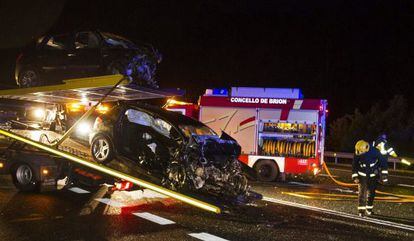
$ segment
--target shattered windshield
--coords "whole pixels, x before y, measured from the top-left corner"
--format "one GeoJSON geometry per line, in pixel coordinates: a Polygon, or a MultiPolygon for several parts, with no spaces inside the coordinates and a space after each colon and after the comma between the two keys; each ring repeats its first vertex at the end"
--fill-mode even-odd
{"type": "Polygon", "coordinates": [[[206,126],[201,126],[203,125],[198,126],[194,125],[179,125],[179,127],[186,137],[190,138],[192,136],[218,136],[213,130],[206,126]]]}
{"type": "Polygon", "coordinates": [[[167,137],[170,137],[170,132],[172,127],[170,124],[163,120],[159,118],[155,118],[152,116],[144,112],[133,109],[128,109],[125,113],[129,122],[141,125],[150,127],[152,128],[161,134],[167,137]]]}
{"type": "Polygon", "coordinates": [[[105,43],[111,47],[117,48],[134,49],[136,48],[135,44],[129,40],[119,36],[109,33],[102,33],[105,43]]]}

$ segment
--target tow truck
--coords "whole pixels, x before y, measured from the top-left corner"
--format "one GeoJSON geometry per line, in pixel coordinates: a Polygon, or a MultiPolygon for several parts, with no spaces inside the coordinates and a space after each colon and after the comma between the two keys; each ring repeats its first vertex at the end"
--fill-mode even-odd
{"type": "Polygon", "coordinates": [[[57,132],[56,122],[51,130],[46,130],[33,128],[25,130],[18,130],[1,126],[0,135],[5,136],[0,141],[8,146],[2,148],[0,155],[0,174],[11,174],[15,186],[22,191],[32,191],[36,189],[43,191],[57,190],[57,183],[59,179],[72,176],[77,173],[88,176],[99,184],[120,180],[134,184],[142,188],[146,188],[210,212],[220,213],[221,209],[218,205],[214,205],[198,198],[170,190],[153,182],[150,177],[142,178],[142,173],[137,173],[125,167],[118,163],[113,166],[100,164],[91,159],[86,148],[70,138],[74,132],[103,102],[132,101],[170,96],[170,94],[162,91],[132,85],[121,75],[111,75],[107,76],[67,80],[61,84],[35,87],[4,90],[0,90],[0,98],[34,102],[46,104],[61,105],[76,101],[87,102],[89,108],[72,126],[62,133],[57,132]]]}

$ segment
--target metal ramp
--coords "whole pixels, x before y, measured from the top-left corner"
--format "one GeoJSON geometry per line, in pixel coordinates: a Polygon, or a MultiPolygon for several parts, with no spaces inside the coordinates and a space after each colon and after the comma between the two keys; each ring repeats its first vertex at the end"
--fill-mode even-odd
{"type": "MultiPolygon", "coordinates": [[[[121,75],[110,75],[106,76],[66,80],[61,84],[35,87],[0,90],[0,98],[39,102],[42,103],[53,103],[62,104],[81,101],[88,102],[94,102],[99,101],[124,77],[121,75]]],[[[106,96],[105,101],[110,102],[122,100],[124,101],[159,98],[165,98],[173,95],[173,94],[153,89],[151,89],[135,85],[126,80],[124,80],[106,96]]]]}

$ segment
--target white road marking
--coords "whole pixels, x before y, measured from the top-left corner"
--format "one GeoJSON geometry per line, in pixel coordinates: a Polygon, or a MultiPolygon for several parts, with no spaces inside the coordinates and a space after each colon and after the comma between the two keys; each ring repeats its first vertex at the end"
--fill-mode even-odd
{"type": "MultiPolygon", "coordinates": [[[[327,177],[331,177],[327,174],[325,174],[321,173],[323,174],[318,174],[318,176],[327,177]]],[[[332,177],[336,178],[339,176],[333,175],[332,176],[332,177]]]]}
{"type": "Polygon", "coordinates": [[[133,213],[133,215],[140,217],[158,224],[163,225],[175,224],[175,222],[164,218],[147,212],[143,212],[139,213],[133,213]]]}
{"type": "Polygon", "coordinates": [[[398,186],[409,187],[413,187],[414,189],[414,185],[402,184],[398,184],[398,186]]]}
{"type": "Polygon", "coordinates": [[[195,238],[205,241],[227,241],[229,240],[225,239],[209,234],[209,233],[202,232],[200,233],[190,233],[189,235],[195,238]]]}
{"type": "Polygon", "coordinates": [[[123,203],[113,200],[106,198],[96,198],[95,200],[102,203],[107,204],[109,206],[120,208],[124,207],[125,205],[123,203]]]}
{"type": "Polygon", "coordinates": [[[68,189],[69,190],[76,193],[81,194],[86,194],[91,192],[88,191],[77,187],[73,187],[68,189]]]}
{"type": "Polygon", "coordinates": [[[353,219],[361,221],[368,222],[381,225],[412,231],[414,231],[414,226],[403,224],[388,221],[367,217],[360,217],[356,215],[346,213],[328,209],[310,206],[302,204],[286,201],[268,197],[263,197],[263,200],[266,201],[279,204],[305,209],[323,213],[339,216],[341,217],[353,219]]]}
{"type": "Polygon", "coordinates": [[[298,182],[289,182],[289,184],[292,184],[304,186],[314,186],[311,184],[304,183],[298,182]]]}

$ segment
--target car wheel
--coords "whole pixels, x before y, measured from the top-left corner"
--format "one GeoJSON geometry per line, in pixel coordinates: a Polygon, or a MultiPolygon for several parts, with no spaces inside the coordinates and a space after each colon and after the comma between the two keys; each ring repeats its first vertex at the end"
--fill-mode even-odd
{"type": "Polygon", "coordinates": [[[12,176],[13,182],[17,189],[21,191],[28,192],[39,191],[40,181],[37,177],[36,173],[32,167],[25,163],[21,163],[19,164],[18,164],[12,168],[12,176]]]}
{"type": "Polygon", "coordinates": [[[268,182],[274,181],[278,176],[279,174],[279,170],[277,164],[272,160],[260,160],[255,164],[254,169],[256,170],[258,179],[259,181],[268,182]]]}
{"type": "Polygon", "coordinates": [[[37,86],[41,85],[41,82],[39,80],[39,76],[37,72],[33,69],[25,69],[20,73],[18,81],[18,85],[21,87],[30,87],[37,86]]]}
{"type": "Polygon", "coordinates": [[[99,163],[104,164],[108,163],[109,162],[113,159],[114,155],[114,149],[111,141],[110,138],[104,135],[97,135],[97,136],[93,138],[91,145],[91,153],[94,160],[99,163]]]}

